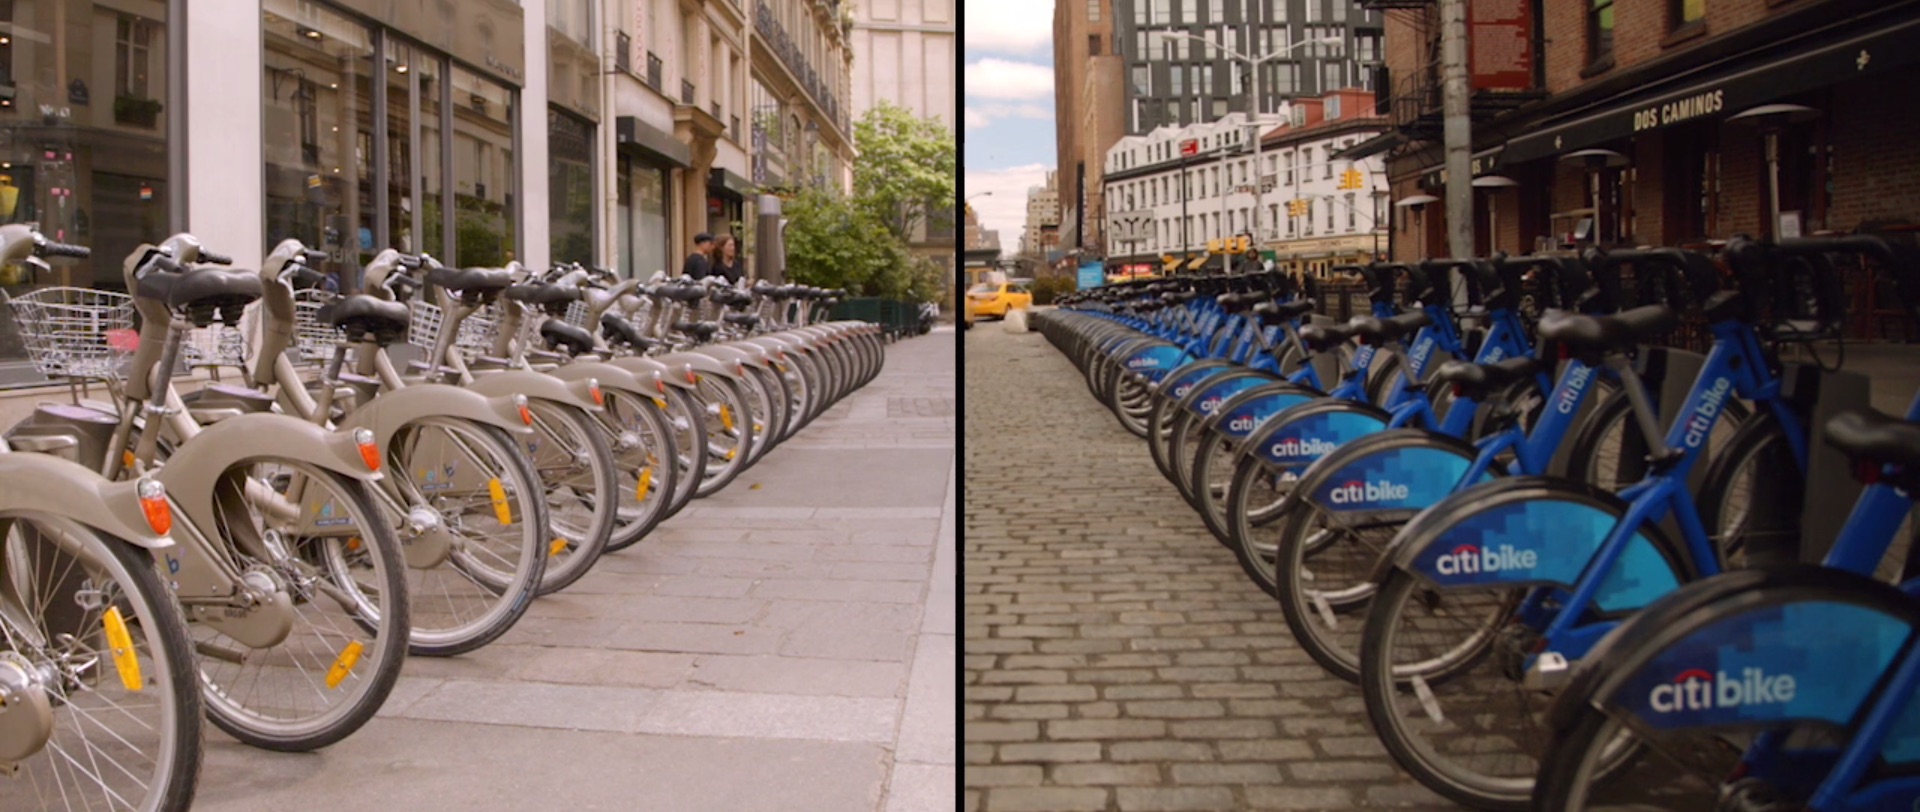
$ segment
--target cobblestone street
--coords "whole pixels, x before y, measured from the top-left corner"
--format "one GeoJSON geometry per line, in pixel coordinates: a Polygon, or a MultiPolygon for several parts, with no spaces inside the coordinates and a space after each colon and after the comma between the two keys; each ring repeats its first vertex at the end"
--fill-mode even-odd
{"type": "Polygon", "coordinates": [[[1091,396],[1073,365],[1037,333],[1010,335],[997,323],[982,323],[965,336],[964,722],[965,809],[990,811],[1455,808],[1396,771],[1366,722],[1359,689],[1328,675],[1294,644],[1277,605],[1253,585],[1154,466],[1144,442],[1128,433],[1091,396]]]}

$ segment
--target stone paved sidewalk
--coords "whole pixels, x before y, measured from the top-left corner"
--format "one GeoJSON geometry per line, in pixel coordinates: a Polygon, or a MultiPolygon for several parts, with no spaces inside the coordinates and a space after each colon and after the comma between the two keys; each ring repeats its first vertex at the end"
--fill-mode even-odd
{"type": "Polygon", "coordinates": [[[1358,688],[1325,674],[1292,640],[1277,605],[1254,585],[1154,466],[1144,442],[1128,433],[1092,398],[1076,368],[1038,334],[1011,335],[989,322],[966,335],[964,662],[965,809],[992,812],[1095,810],[1454,808],[1397,771],[1369,728],[1358,688]]]}
{"type": "Polygon", "coordinates": [[[936,812],[955,809],[955,501],[954,333],[949,330],[891,345],[882,376],[844,400],[713,498],[697,501],[634,548],[608,555],[578,585],[539,601],[506,637],[479,652],[451,659],[410,658],[399,686],[376,720],[344,742],[315,754],[278,754],[249,749],[207,726],[208,753],[196,810],[727,810],[936,812]]]}

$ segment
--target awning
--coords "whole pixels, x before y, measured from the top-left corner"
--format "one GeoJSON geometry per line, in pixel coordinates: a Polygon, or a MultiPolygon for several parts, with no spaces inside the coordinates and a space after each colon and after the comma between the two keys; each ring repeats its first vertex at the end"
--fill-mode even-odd
{"type": "Polygon", "coordinates": [[[748,179],[729,170],[719,167],[712,167],[710,171],[708,185],[710,191],[726,192],[737,198],[741,198],[752,191],[752,184],[748,179]]]}
{"type": "Polygon", "coordinates": [[[1509,165],[1557,155],[1685,123],[1717,119],[1771,101],[1898,67],[1920,58],[1920,17],[1881,24],[1869,32],[1802,45],[1762,64],[1724,69],[1703,79],[1655,84],[1655,88],[1626,94],[1602,112],[1543,126],[1509,141],[1500,163],[1509,165]]]}
{"type": "Polygon", "coordinates": [[[615,123],[617,148],[625,149],[656,158],[679,168],[688,168],[692,166],[690,148],[669,133],[640,121],[635,116],[618,116],[615,123]]]}
{"type": "Polygon", "coordinates": [[[1335,152],[1328,157],[1332,160],[1358,160],[1386,152],[1407,142],[1405,135],[1399,131],[1395,130],[1377,135],[1335,152]]]}
{"type": "Polygon", "coordinates": [[[1188,270],[1200,270],[1210,258],[1206,255],[1202,255],[1192,259],[1190,263],[1186,266],[1188,270]]]}
{"type": "Polygon", "coordinates": [[[1178,257],[1163,257],[1163,270],[1168,271],[1176,270],[1182,262],[1182,259],[1178,257]]]}
{"type": "MultiPolygon", "coordinates": [[[[1501,158],[1506,148],[1505,144],[1474,153],[1470,157],[1470,172],[1472,177],[1478,177],[1492,173],[1501,162],[1501,158]]],[[[1427,188],[1438,188],[1444,186],[1446,181],[1446,172],[1444,164],[1430,167],[1422,171],[1421,184],[1427,188]]]]}

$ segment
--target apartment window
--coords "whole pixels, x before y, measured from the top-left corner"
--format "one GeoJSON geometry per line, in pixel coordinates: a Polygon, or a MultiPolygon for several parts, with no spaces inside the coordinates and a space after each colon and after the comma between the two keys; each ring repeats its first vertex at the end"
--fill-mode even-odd
{"type": "Polygon", "coordinates": [[[1088,36],[1088,56],[1097,56],[1101,54],[1101,37],[1097,34],[1088,36]]]}
{"type": "Polygon", "coordinates": [[[1217,25],[1225,21],[1223,6],[1223,0],[1209,0],[1209,22],[1213,24],[1217,25]]]}
{"type": "Polygon", "coordinates": [[[1101,21],[1101,0],[1088,0],[1087,6],[1088,12],[1088,20],[1091,22],[1097,22],[1101,21]]]}
{"type": "Polygon", "coordinates": [[[116,96],[142,100],[149,98],[149,77],[151,46],[153,41],[154,27],[152,23],[144,19],[122,14],[118,16],[115,51],[116,57],[115,89],[116,96]]]}
{"type": "Polygon", "coordinates": [[[1349,232],[1354,231],[1356,228],[1355,194],[1350,192],[1345,196],[1345,200],[1347,215],[1347,228],[1349,232]]]}
{"type": "Polygon", "coordinates": [[[1134,4],[1134,23],[1136,27],[1143,26],[1148,23],[1151,8],[1154,4],[1153,0],[1137,0],[1134,4]]]}
{"type": "Polygon", "coordinates": [[[1326,209],[1327,221],[1327,231],[1329,234],[1333,233],[1336,224],[1334,200],[1329,198],[1329,204],[1326,209]]]}
{"type": "Polygon", "coordinates": [[[1141,65],[1131,68],[1132,88],[1134,93],[1141,96],[1150,95],[1150,71],[1146,66],[1141,65]]]}
{"type": "Polygon", "coordinates": [[[1588,31],[1589,63],[1599,63],[1611,57],[1613,52],[1614,16],[1614,0],[1590,0],[1587,23],[1588,31]]]}
{"type": "Polygon", "coordinates": [[[1171,0],[1149,0],[1151,24],[1164,25],[1170,22],[1171,0]]]}
{"type": "Polygon", "coordinates": [[[1316,201],[1309,199],[1305,218],[1303,234],[1309,236],[1314,235],[1314,210],[1316,201]]]}
{"type": "Polygon", "coordinates": [[[1669,27],[1676,30],[1694,24],[1703,22],[1706,0],[1669,0],[1671,18],[1669,27]]]}
{"type": "Polygon", "coordinates": [[[1323,175],[1323,179],[1331,179],[1333,174],[1332,168],[1333,166],[1333,161],[1331,157],[1332,151],[1329,145],[1328,152],[1329,156],[1323,166],[1324,171],[1323,175]]]}

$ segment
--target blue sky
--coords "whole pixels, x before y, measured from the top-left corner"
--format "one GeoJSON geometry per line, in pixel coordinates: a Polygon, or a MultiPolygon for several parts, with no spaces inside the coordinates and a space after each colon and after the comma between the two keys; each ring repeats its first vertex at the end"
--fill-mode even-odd
{"type": "Polygon", "coordinates": [[[1055,148],[1051,31],[1053,6],[1051,0],[962,0],[965,4],[963,47],[965,66],[963,180],[966,196],[992,191],[992,195],[971,200],[985,227],[999,231],[1003,248],[1015,249],[1024,223],[1026,189],[1042,184],[1056,157],[1055,148]]]}

